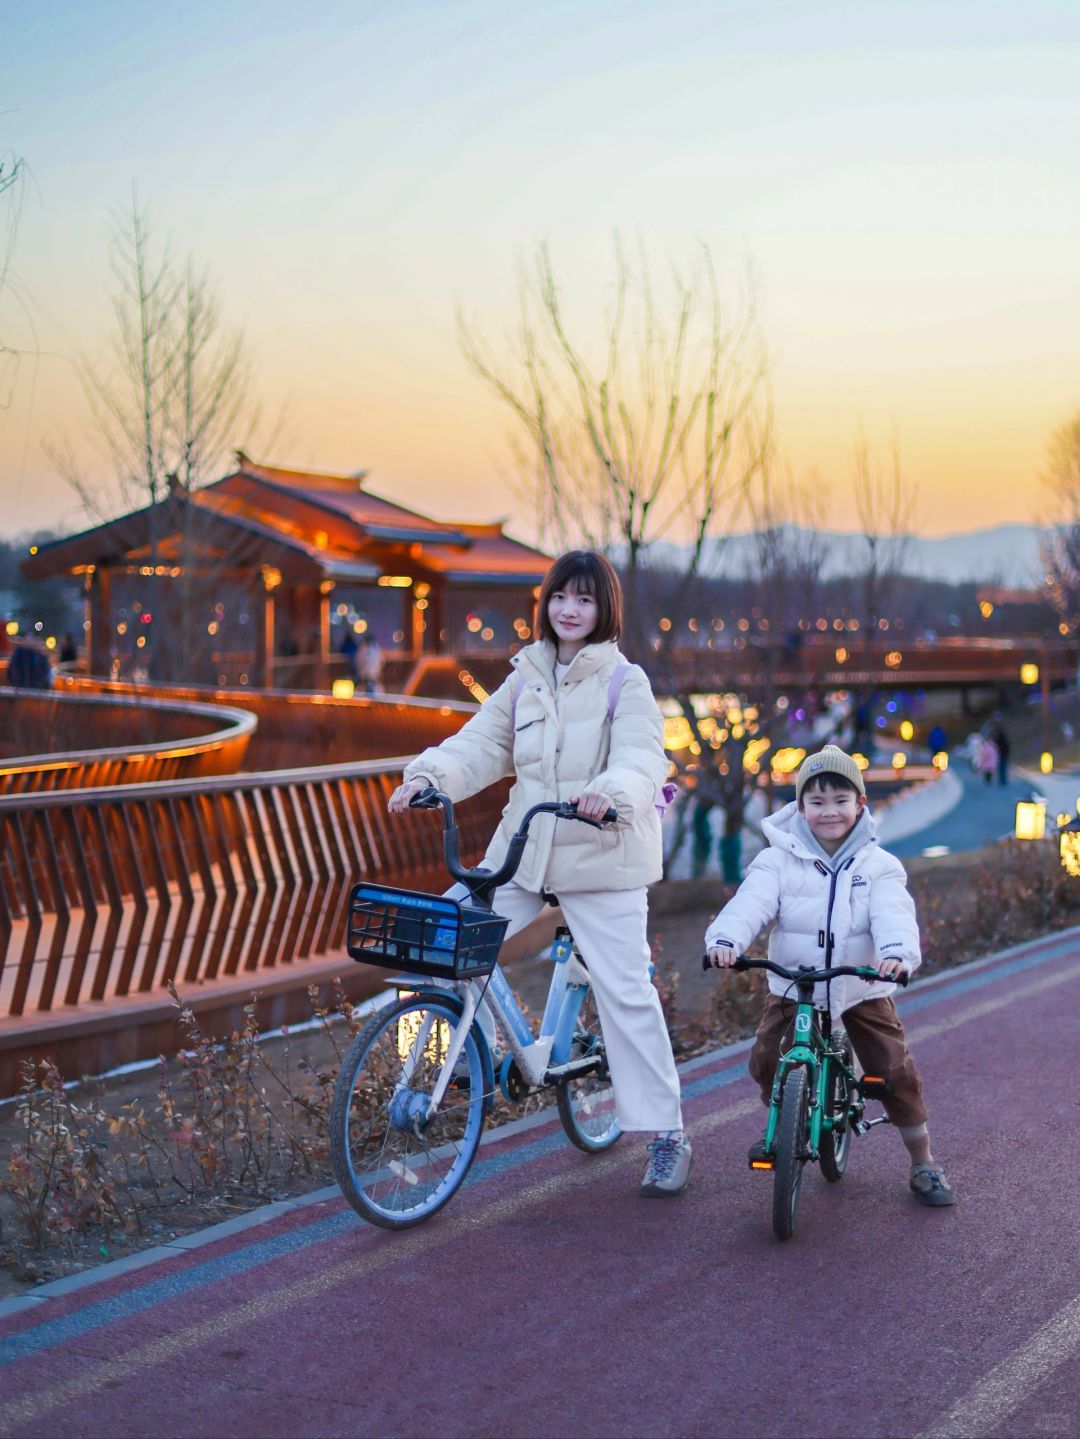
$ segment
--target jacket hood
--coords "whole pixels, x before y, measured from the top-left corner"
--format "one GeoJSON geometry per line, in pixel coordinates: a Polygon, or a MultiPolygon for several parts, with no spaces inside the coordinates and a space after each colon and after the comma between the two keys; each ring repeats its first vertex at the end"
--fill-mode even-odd
{"type": "Polygon", "coordinates": [[[821,860],[833,870],[853,854],[858,854],[867,848],[878,844],[875,821],[868,807],[864,808],[853,828],[837,852],[831,857],[818,845],[796,803],[792,801],[775,814],[766,818],[762,823],[763,832],[771,845],[812,863],[821,860]]]}
{"type": "MultiPolygon", "coordinates": [[[[574,658],[567,672],[566,679],[579,680],[594,674],[620,657],[617,643],[612,641],[584,645],[574,658]]],[[[554,685],[554,666],[556,658],[556,646],[549,640],[543,639],[530,644],[512,657],[510,663],[524,674],[534,671],[542,676],[549,685],[554,685]]]]}

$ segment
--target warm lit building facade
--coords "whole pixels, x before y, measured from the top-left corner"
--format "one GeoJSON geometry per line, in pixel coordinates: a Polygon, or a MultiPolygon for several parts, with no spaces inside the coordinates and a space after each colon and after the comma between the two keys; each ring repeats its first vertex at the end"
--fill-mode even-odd
{"type": "Polygon", "coordinates": [[[23,564],[29,578],[81,575],[86,597],[86,651],[91,674],[144,673],[155,680],[325,689],[342,670],[341,649],[347,633],[376,640],[391,667],[388,681],[400,679],[424,655],[503,656],[531,637],[535,591],[550,561],[547,556],[506,536],[500,524],[442,524],[371,493],[360,476],[345,477],[263,466],[240,454],[236,471],[197,491],[174,490],[162,502],[44,547],[23,564]]]}

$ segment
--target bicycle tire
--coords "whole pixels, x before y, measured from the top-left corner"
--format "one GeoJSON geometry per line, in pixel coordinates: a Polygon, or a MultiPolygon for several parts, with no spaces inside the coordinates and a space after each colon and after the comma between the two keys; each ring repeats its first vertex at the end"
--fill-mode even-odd
{"type": "Polygon", "coordinates": [[[350,1205],[364,1220],[388,1229],[404,1229],[424,1221],[444,1206],[462,1184],[479,1146],[484,1116],[484,1067],[475,1025],[471,1027],[439,1111],[428,1121],[424,1102],[434,1089],[451,1036],[463,1016],[461,1003],[452,995],[434,997],[422,994],[401,999],[378,1010],[357,1034],[342,1063],[336,1084],[331,1115],[331,1161],[336,1180],[350,1205]]]}
{"type": "Polygon", "coordinates": [[[775,1144],[775,1162],[773,1196],[773,1229],[779,1239],[785,1240],[793,1236],[796,1227],[807,1140],[808,1078],[805,1066],[799,1065],[789,1069],[784,1081],[775,1144]]]}
{"type": "MultiPolygon", "coordinates": [[[[819,1159],[822,1175],[829,1184],[839,1182],[845,1172],[850,1152],[852,1133],[849,1114],[851,1103],[851,1086],[844,1071],[835,1060],[829,1060],[828,1089],[826,1100],[826,1115],[832,1119],[834,1127],[822,1131],[819,1159]]],[[[844,1061],[850,1069],[852,1062],[852,1045],[846,1034],[841,1047],[844,1061]]]]}
{"type": "MultiPolygon", "coordinates": [[[[580,1078],[558,1081],[555,1086],[556,1105],[562,1126],[571,1143],[586,1153],[599,1153],[608,1149],[623,1135],[615,1114],[614,1091],[605,1059],[603,1069],[580,1078]]],[[[568,1059],[572,1060],[603,1049],[604,1042],[593,992],[590,988],[583,1001],[568,1059]]]]}

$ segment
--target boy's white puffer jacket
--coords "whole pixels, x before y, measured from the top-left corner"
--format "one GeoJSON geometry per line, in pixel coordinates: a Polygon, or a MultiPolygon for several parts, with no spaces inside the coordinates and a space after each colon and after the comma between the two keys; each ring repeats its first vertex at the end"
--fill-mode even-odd
{"type": "Polygon", "coordinates": [[[662,846],[656,799],[669,771],[663,745],[663,721],[643,669],[627,667],[613,720],[608,722],[609,684],[616,667],[625,662],[614,641],[583,646],[556,688],[554,676],[555,645],[538,641],[512,657],[513,673],[459,732],[417,756],[405,769],[405,780],[426,776],[457,803],[510,774],[517,778],[483,863],[495,868],[504,857],[509,839],[529,807],[541,801],[566,800],[589,788],[611,796],[619,821],[600,830],[580,822],[537,816],[515,882],[533,892],[546,887],[556,894],[640,888],[661,878],[662,846]]]}
{"type": "MultiPolygon", "coordinates": [[[[875,965],[877,961],[900,959],[913,971],[922,961],[914,903],[906,887],[906,873],[897,858],[878,847],[871,815],[865,810],[866,842],[833,871],[808,848],[795,829],[798,807],[793,802],[762,823],[770,846],[755,857],[741,886],[706,932],[706,947],[727,940],[742,954],[764,926],[775,920],[768,947],[769,959],[790,969],[824,967],[825,935],[832,927],[832,965],[875,965]]],[[[848,975],[831,983],[831,1011],[834,1017],[862,1001],[892,996],[897,986],[888,982],[870,983],[848,975]]],[[[795,996],[790,986],[770,972],[767,982],[773,994],[795,996]]],[[[825,1008],[825,984],[814,993],[817,1006],[825,1008]]]]}

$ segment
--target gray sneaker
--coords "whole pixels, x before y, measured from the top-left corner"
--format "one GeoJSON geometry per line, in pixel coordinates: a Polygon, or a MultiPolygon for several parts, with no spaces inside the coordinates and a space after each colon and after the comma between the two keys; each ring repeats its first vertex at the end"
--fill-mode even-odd
{"type": "Polygon", "coordinates": [[[921,1164],[912,1167],[909,1183],[911,1189],[920,1203],[929,1207],[947,1207],[955,1204],[955,1196],[947,1182],[942,1167],[935,1165],[921,1164]]]}
{"type": "Polygon", "coordinates": [[[651,1140],[647,1146],[649,1158],[640,1191],[642,1197],[671,1197],[680,1193],[687,1186],[692,1160],[692,1148],[685,1136],[680,1140],[661,1137],[651,1140]]]}

